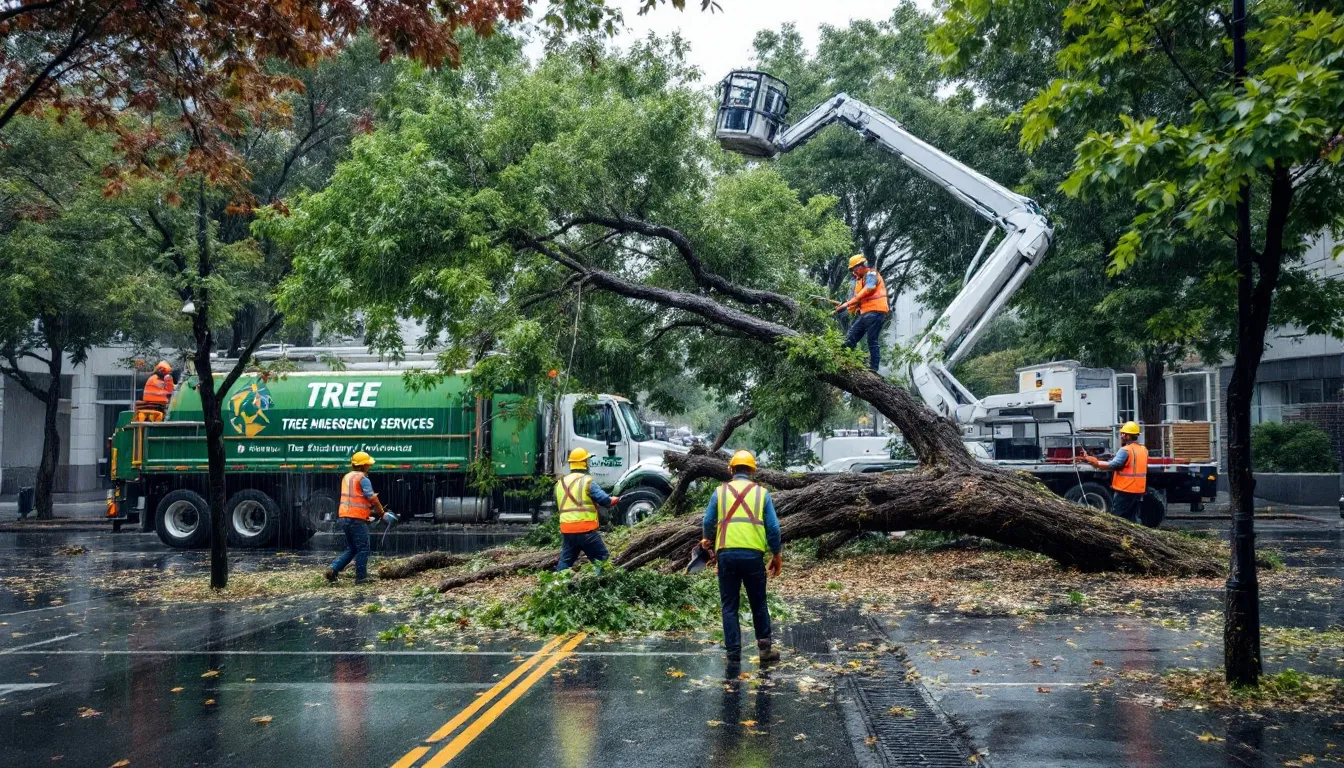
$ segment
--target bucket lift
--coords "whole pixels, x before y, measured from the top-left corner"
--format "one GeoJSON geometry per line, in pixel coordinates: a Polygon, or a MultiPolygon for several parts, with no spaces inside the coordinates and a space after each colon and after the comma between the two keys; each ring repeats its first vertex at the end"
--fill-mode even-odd
{"type": "Polygon", "coordinates": [[[716,137],[724,149],[759,158],[770,158],[801,146],[832,122],[843,123],[896,156],[905,165],[935,183],[992,225],[967,271],[963,287],[915,349],[910,375],[923,400],[937,412],[955,419],[969,431],[988,417],[991,410],[953,376],[949,368],[966,355],[1046,253],[1053,230],[1035,201],[1015,193],[906,131],[893,117],[843,93],[831,97],[792,125],[786,124],[788,85],[764,72],[741,70],[731,72],[718,86],[719,107],[716,118],[716,137]],[[1004,234],[995,248],[985,255],[997,228],[1004,234]]]}

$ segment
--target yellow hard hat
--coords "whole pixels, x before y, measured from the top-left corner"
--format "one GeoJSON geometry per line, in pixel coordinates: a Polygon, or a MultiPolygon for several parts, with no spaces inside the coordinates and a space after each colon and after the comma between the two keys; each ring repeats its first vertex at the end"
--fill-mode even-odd
{"type": "Polygon", "coordinates": [[[591,454],[582,447],[572,449],[568,455],[568,463],[573,467],[586,465],[587,461],[591,458],[591,454]]]}
{"type": "Polygon", "coordinates": [[[1133,435],[1139,435],[1141,431],[1140,427],[1135,421],[1128,421],[1121,426],[1119,433],[1133,435]]]}
{"type": "Polygon", "coordinates": [[[159,361],[155,367],[155,371],[161,373],[170,373],[172,369],[170,364],[166,361],[159,361]]]}
{"type": "Polygon", "coordinates": [[[354,466],[371,466],[375,464],[375,461],[367,452],[359,451],[354,453],[351,459],[351,464],[354,466]]]}
{"type": "Polygon", "coordinates": [[[730,469],[735,467],[744,466],[749,468],[754,471],[758,468],[754,456],[749,450],[738,450],[729,461],[730,469]]]}
{"type": "Polygon", "coordinates": [[[867,259],[863,254],[856,254],[851,256],[848,262],[848,268],[852,270],[857,266],[866,265],[867,259]]]}

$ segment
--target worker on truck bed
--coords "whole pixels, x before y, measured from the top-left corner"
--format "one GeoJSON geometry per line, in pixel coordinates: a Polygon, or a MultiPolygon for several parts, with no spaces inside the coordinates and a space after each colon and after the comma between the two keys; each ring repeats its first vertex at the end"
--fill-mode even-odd
{"type": "Polygon", "coordinates": [[[600,524],[597,506],[614,507],[619,501],[619,497],[609,496],[588,473],[588,465],[591,455],[584,448],[575,448],[568,454],[568,462],[571,472],[555,483],[555,495],[562,536],[562,547],[556,571],[564,571],[572,567],[581,553],[586,554],[591,561],[598,565],[609,558],[608,550],[598,530],[600,524]]]}
{"type": "Polygon", "coordinates": [[[1146,492],[1148,457],[1148,449],[1138,441],[1141,427],[1135,422],[1129,421],[1120,428],[1121,447],[1109,462],[1104,463],[1089,454],[1082,459],[1094,467],[1112,470],[1112,513],[1132,522],[1139,522],[1142,500],[1146,492]]]}
{"type": "Polygon", "coordinates": [[[171,375],[171,365],[166,361],[160,361],[156,365],[150,377],[144,387],[141,400],[146,405],[156,410],[166,411],[174,389],[174,381],[171,375]]]}
{"type": "Polygon", "coordinates": [[[860,253],[849,258],[849,268],[855,280],[852,298],[836,306],[835,313],[846,311],[858,314],[849,326],[844,344],[845,348],[853,348],[861,338],[867,337],[871,369],[875,372],[879,369],[881,332],[883,325],[889,314],[888,296],[883,278],[877,270],[868,267],[866,258],[860,253]]]}
{"type": "Polygon", "coordinates": [[[340,573],[353,559],[356,567],[355,584],[362,584],[368,580],[367,565],[371,549],[369,527],[371,519],[382,519],[384,509],[368,477],[368,471],[376,462],[367,452],[359,451],[351,457],[351,470],[342,478],[338,517],[338,521],[347,543],[346,548],[329,567],[324,574],[328,583],[335,583],[340,573]]]}
{"type": "Polygon", "coordinates": [[[772,499],[768,491],[750,479],[758,467],[751,451],[740,450],[733,455],[729,463],[733,478],[719,487],[708,502],[703,519],[701,548],[712,552],[717,566],[725,649],[730,661],[738,660],[741,652],[741,632],[739,620],[740,593],[744,586],[747,593],[761,662],[777,661],[781,655],[772,646],[770,617],[766,599],[767,576],[778,577],[782,571],[782,543],[779,525],[772,499]],[[764,557],[767,550],[772,554],[767,567],[764,557]]]}

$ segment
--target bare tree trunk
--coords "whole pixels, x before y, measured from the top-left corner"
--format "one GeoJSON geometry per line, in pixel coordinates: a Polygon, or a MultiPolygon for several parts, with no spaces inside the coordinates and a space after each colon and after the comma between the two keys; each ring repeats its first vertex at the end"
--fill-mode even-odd
{"type": "Polygon", "coordinates": [[[1165,381],[1166,359],[1159,349],[1147,345],[1144,349],[1144,358],[1146,371],[1144,387],[1138,410],[1139,421],[1147,427],[1144,436],[1144,443],[1152,450],[1156,451],[1163,448],[1164,433],[1159,426],[1164,420],[1165,381]]]}
{"type": "Polygon", "coordinates": [[[38,520],[49,520],[54,518],[54,483],[60,456],[61,442],[58,425],[63,357],[60,348],[49,349],[48,374],[50,378],[42,401],[44,410],[43,427],[43,446],[35,486],[35,515],[38,520]]]}

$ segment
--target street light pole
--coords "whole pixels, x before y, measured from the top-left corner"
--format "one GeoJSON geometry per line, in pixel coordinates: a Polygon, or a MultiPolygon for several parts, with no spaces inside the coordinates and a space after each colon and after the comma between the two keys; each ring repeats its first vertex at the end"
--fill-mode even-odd
{"type": "MultiPolygon", "coordinates": [[[[1252,686],[1258,684],[1261,668],[1260,625],[1254,527],[1254,482],[1250,467],[1250,397],[1253,381],[1233,381],[1238,396],[1228,398],[1229,438],[1238,445],[1229,447],[1229,482],[1233,498],[1230,567],[1226,585],[1224,643],[1226,681],[1233,685],[1252,686]],[[1239,461],[1230,460],[1234,449],[1239,461]]],[[[1254,270],[1254,257],[1251,240],[1251,190],[1249,181],[1242,181],[1236,210],[1238,285],[1238,355],[1259,354],[1259,350],[1248,349],[1254,270]]],[[[1246,21],[1246,0],[1233,0],[1232,27],[1235,86],[1241,87],[1247,74],[1246,21]]]]}

